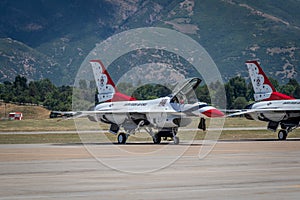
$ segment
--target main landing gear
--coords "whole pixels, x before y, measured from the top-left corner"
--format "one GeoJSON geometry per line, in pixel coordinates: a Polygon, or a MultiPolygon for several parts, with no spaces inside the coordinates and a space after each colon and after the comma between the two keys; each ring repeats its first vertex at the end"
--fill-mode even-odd
{"type": "MultiPolygon", "coordinates": [[[[162,137],[161,137],[157,134],[156,133],[154,137],[153,135],[153,143],[156,144],[160,144],[161,140],[162,137]]],[[[179,137],[175,136],[174,138],[173,136],[173,141],[175,145],[179,144],[180,140],[179,141],[179,137]]],[[[164,139],[165,141],[167,137],[164,137],[164,139]]]]}
{"type": "Polygon", "coordinates": [[[288,133],[288,131],[284,130],[280,130],[278,133],[278,139],[281,140],[286,140],[288,133]]]}
{"type": "Polygon", "coordinates": [[[278,132],[278,139],[281,140],[286,140],[287,137],[289,132],[290,132],[296,128],[298,127],[298,125],[296,126],[297,125],[292,126],[288,126],[283,124],[281,126],[282,129],[278,132]]]}
{"type": "MultiPolygon", "coordinates": [[[[176,136],[177,130],[178,129],[162,130],[155,134],[151,129],[145,128],[150,135],[152,136],[153,142],[155,144],[160,144],[161,142],[161,138],[165,138],[170,137],[173,139],[174,144],[178,145],[180,141],[179,138],[176,136]]],[[[117,138],[118,144],[126,144],[126,142],[130,134],[127,134],[123,132],[122,132],[118,134],[117,138]]],[[[133,134],[132,132],[131,134],[133,134]]]]}
{"type": "Polygon", "coordinates": [[[166,138],[171,137],[173,140],[174,144],[178,145],[180,141],[179,139],[176,135],[178,130],[177,128],[173,128],[171,129],[164,129],[160,130],[157,134],[152,134],[154,133],[150,130],[149,129],[149,134],[152,135],[153,140],[154,144],[160,144],[162,136],[166,141],[166,138]]]}
{"type": "Polygon", "coordinates": [[[299,121],[293,122],[288,123],[278,122],[269,121],[268,125],[268,129],[273,131],[276,132],[278,126],[280,123],[281,129],[278,133],[278,140],[286,140],[287,137],[289,132],[290,132],[294,129],[298,127],[299,127],[299,121]]]}
{"type": "Polygon", "coordinates": [[[128,137],[128,135],[122,132],[118,135],[117,139],[119,144],[125,144],[128,137]]]}
{"type": "Polygon", "coordinates": [[[161,140],[161,137],[157,134],[156,134],[151,138],[153,139],[153,143],[156,144],[160,144],[161,140]]]}
{"type": "MultiPolygon", "coordinates": [[[[144,121],[140,121],[137,126],[132,126],[130,123],[129,125],[124,127],[124,129],[126,133],[122,132],[118,134],[117,138],[118,144],[125,144],[127,140],[130,135],[134,135],[140,128],[140,127],[144,125],[145,122],[144,121]]],[[[119,126],[118,129],[119,131],[119,126]]]]}
{"type": "MultiPolygon", "coordinates": [[[[160,144],[161,142],[161,138],[165,138],[169,137],[173,139],[174,144],[179,144],[179,139],[176,135],[178,131],[178,128],[167,128],[161,129],[156,133],[153,132],[151,127],[144,127],[146,126],[142,127],[151,135],[154,144],[160,144]]],[[[126,142],[128,138],[130,135],[134,135],[140,128],[140,127],[144,125],[145,122],[144,121],[140,121],[137,126],[133,126],[130,124],[126,126],[123,126],[125,131],[118,134],[117,139],[118,144],[126,144],[126,142]]],[[[118,131],[120,127],[116,125],[111,125],[110,132],[117,134],[118,131]]]]}

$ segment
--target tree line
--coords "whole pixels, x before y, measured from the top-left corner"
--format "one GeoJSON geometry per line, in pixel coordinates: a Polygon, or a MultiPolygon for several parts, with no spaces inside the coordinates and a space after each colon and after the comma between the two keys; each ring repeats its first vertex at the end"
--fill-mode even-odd
{"type": "MultiPolygon", "coordinates": [[[[83,95],[90,100],[97,102],[95,92],[89,87],[96,87],[95,82],[86,83],[83,79],[79,83],[79,88],[74,89],[70,86],[56,86],[48,79],[43,79],[35,81],[29,81],[24,77],[18,75],[13,82],[6,81],[0,85],[0,100],[7,102],[20,103],[18,104],[29,103],[38,105],[42,105],[50,110],[65,111],[70,111],[72,108],[72,92],[74,93],[75,98],[83,95]]],[[[226,109],[239,109],[243,108],[254,101],[252,83],[247,83],[244,78],[238,76],[232,78],[224,85],[218,82],[209,84],[209,88],[206,84],[200,86],[196,89],[195,94],[198,100],[209,103],[214,103],[217,105],[225,105],[225,102],[219,102],[221,101],[225,101],[223,97],[226,96],[226,109]]],[[[120,83],[118,86],[118,90],[125,94],[130,95],[140,100],[145,99],[152,99],[165,96],[170,95],[172,91],[172,87],[168,87],[157,84],[147,84],[137,88],[130,83],[120,83]]],[[[271,82],[277,91],[300,99],[300,86],[296,79],[290,79],[285,85],[279,85],[277,79],[269,78],[271,82]]]]}
{"type": "Polygon", "coordinates": [[[36,81],[29,81],[24,77],[18,75],[13,82],[6,81],[0,84],[0,99],[7,103],[11,102],[20,104],[27,103],[38,105],[42,105],[47,108],[51,110],[66,111],[71,110],[72,100],[72,87],[68,86],[61,86],[57,87],[48,79],[43,79],[36,81]]]}
{"type": "MultiPolygon", "coordinates": [[[[254,94],[253,88],[251,82],[247,83],[245,79],[241,77],[234,77],[229,80],[225,85],[226,96],[227,100],[227,109],[240,109],[253,102],[254,102],[254,98],[253,94],[254,94]]],[[[296,79],[290,79],[287,83],[283,85],[279,85],[278,81],[277,80],[270,77],[269,78],[269,79],[272,84],[278,92],[291,96],[295,98],[300,98],[300,86],[296,79]]]]}
{"type": "MultiPolygon", "coordinates": [[[[244,108],[249,104],[254,102],[254,93],[252,85],[250,82],[248,84],[244,77],[237,76],[230,79],[227,83],[223,84],[219,82],[210,83],[209,87],[205,84],[199,86],[195,91],[195,95],[198,100],[212,104],[217,104],[214,106],[222,105],[226,106],[226,109],[240,109],[244,108]]],[[[172,86],[166,86],[151,84],[147,84],[137,88],[130,83],[122,83],[118,85],[119,92],[120,90],[128,95],[131,95],[138,99],[152,99],[169,95],[172,91],[172,86]]],[[[296,79],[290,79],[287,83],[283,85],[279,85],[278,81],[270,77],[269,79],[277,91],[296,98],[300,98],[300,86],[296,79]]]]}

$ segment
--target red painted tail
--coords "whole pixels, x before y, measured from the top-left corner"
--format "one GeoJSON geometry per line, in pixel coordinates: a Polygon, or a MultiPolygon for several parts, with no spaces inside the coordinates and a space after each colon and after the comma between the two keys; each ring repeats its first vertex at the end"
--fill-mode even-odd
{"type": "Polygon", "coordinates": [[[134,97],[128,96],[119,92],[118,91],[115,85],[108,72],[103,64],[100,60],[91,60],[90,63],[91,63],[98,91],[98,98],[99,102],[119,101],[129,101],[136,100],[134,97]]]}
{"type": "Polygon", "coordinates": [[[246,64],[251,80],[254,91],[255,92],[254,97],[255,101],[259,101],[261,100],[265,101],[278,100],[295,99],[294,98],[284,94],[277,92],[276,90],[269,80],[265,74],[257,61],[247,61],[246,64]]]}

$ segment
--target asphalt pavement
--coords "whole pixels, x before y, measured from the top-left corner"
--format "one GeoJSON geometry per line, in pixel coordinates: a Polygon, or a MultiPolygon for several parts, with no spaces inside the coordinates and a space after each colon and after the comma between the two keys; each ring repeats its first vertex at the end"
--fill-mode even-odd
{"type": "Polygon", "coordinates": [[[75,144],[24,144],[0,145],[0,199],[113,199],[299,199],[300,193],[300,141],[296,139],[284,141],[260,140],[215,142],[207,141],[195,141],[191,143],[184,141],[179,145],[167,144],[155,145],[150,142],[140,143],[130,143],[126,145],[119,145],[107,143],[75,144]]]}

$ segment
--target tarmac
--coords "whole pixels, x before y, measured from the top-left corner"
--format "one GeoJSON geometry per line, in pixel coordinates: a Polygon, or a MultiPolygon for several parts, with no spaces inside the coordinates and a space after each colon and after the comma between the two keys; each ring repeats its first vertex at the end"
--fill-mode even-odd
{"type": "Polygon", "coordinates": [[[228,141],[219,141],[215,144],[211,141],[196,141],[192,142],[184,141],[177,145],[164,143],[160,145],[155,145],[150,142],[121,145],[106,143],[74,144],[22,144],[0,145],[0,199],[119,199],[230,199],[299,199],[300,193],[300,140],[290,139],[286,141],[262,140],[228,141]]]}

